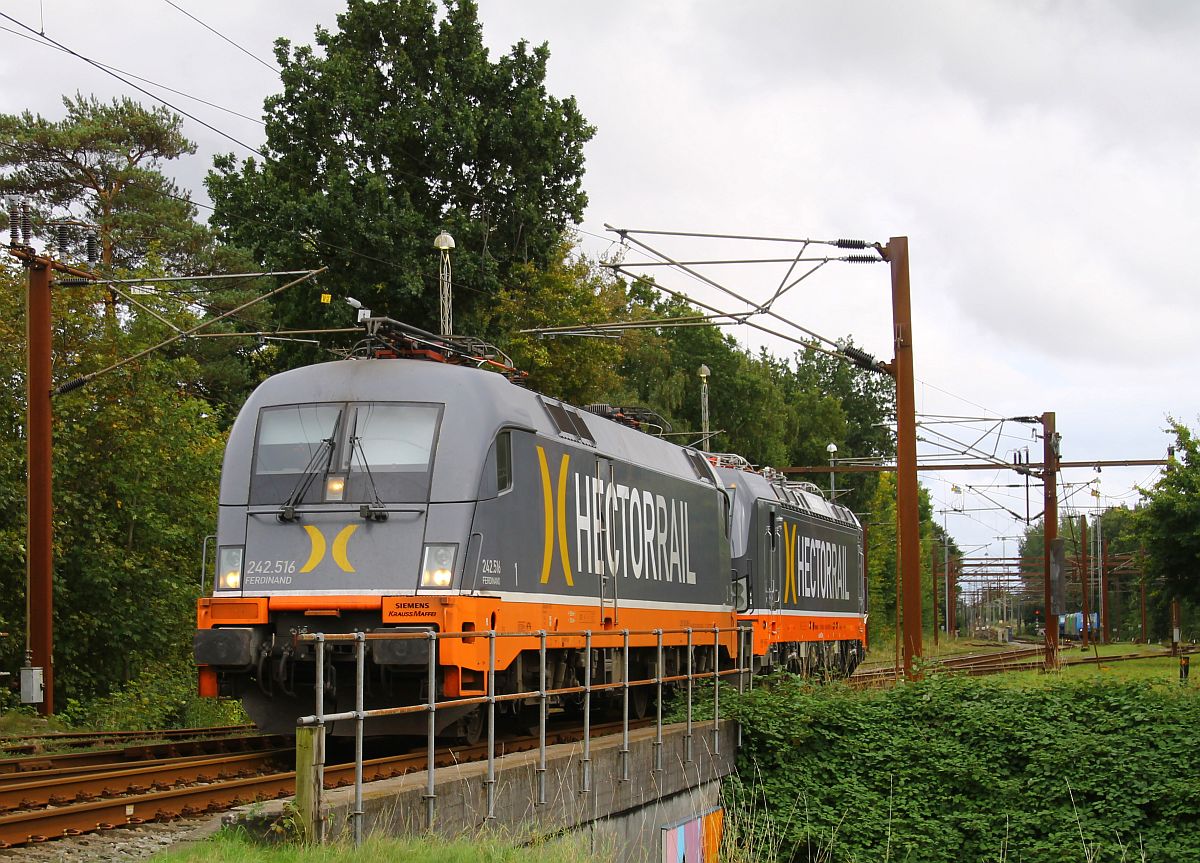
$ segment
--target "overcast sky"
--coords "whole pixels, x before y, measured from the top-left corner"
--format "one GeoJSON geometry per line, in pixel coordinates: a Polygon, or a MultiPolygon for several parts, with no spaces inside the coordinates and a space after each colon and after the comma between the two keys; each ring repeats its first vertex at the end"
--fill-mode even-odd
{"type": "MultiPolygon", "coordinates": [[[[1056,411],[1064,460],[1163,458],[1167,414],[1196,425],[1195,385],[1200,359],[1192,338],[1200,307],[1187,241],[1200,233],[1193,193],[1200,185],[1200,4],[1159,0],[1119,2],[698,2],[481,0],[484,37],[495,57],[521,38],[551,45],[549,88],[557,96],[575,95],[597,134],[587,149],[588,208],[580,242],[590,254],[612,252],[605,226],[817,238],[910,239],[918,412],[927,415],[1002,417],[1056,411]]],[[[256,118],[264,97],[279,90],[277,75],[162,0],[0,0],[0,9],[91,58],[256,118]]],[[[887,267],[830,264],[779,300],[776,311],[828,337],[848,337],[880,358],[892,358],[887,267]]],[[[62,93],[142,96],[82,61],[0,31],[0,112],[30,110],[58,119],[62,93]]],[[[1013,473],[922,474],[953,535],[968,552],[1013,555],[1022,525],[965,486],[969,485],[1023,514],[1026,498],[1013,473]]],[[[276,36],[310,43],[315,24],[332,27],[343,4],[330,0],[172,1],[267,61],[276,36]]],[[[184,124],[200,151],[171,169],[202,200],[202,179],[215,152],[246,151],[190,120],[184,124]]],[[[146,85],[187,112],[252,145],[262,142],[261,125],[146,85]]],[[[1157,471],[1141,467],[1099,473],[1100,502],[1132,504],[1157,471]]],[[[761,302],[778,287],[786,265],[713,273],[737,291],[761,302]]],[[[647,238],[667,253],[705,257],[758,256],[765,247],[712,244],[705,247],[647,238]]],[[[1005,424],[1003,436],[978,443],[1006,460],[1014,448],[1029,446],[1035,462],[1042,451],[1025,426],[1005,424]]],[[[711,289],[655,271],[664,283],[732,311],[743,308],[711,289]]],[[[974,442],[990,424],[929,426],[922,438],[974,442]]],[[[734,334],[747,345],[787,353],[792,347],[739,328],[734,334]]],[[[1090,469],[1064,474],[1067,483],[1087,483],[1098,476],[1090,469]]],[[[1090,506],[1097,501],[1084,489],[1070,503],[1090,506]]],[[[945,455],[948,450],[922,443],[922,454],[945,455]]],[[[1040,513],[1040,489],[1034,486],[1031,507],[1040,513]]]]}

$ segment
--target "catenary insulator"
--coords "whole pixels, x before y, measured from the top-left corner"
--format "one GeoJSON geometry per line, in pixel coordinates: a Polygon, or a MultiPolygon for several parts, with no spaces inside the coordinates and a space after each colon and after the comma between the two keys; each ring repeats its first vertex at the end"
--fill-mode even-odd
{"type": "Polygon", "coordinates": [[[868,248],[869,244],[865,240],[843,239],[838,239],[836,242],[836,247],[850,249],[863,249],[868,248]]]}
{"type": "Polygon", "coordinates": [[[22,201],[21,206],[21,230],[23,245],[30,246],[32,239],[32,219],[28,201],[22,201]]]}
{"type": "Polygon", "coordinates": [[[848,346],[841,349],[841,353],[856,365],[866,369],[873,370],[877,369],[879,364],[877,360],[867,352],[852,346],[848,346]]]}
{"type": "Polygon", "coordinates": [[[60,259],[65,258],[67,246],[68,246],[69,236],[68,226],[64,224],[58,224],[56,228],[58,251],[58,255],[60,259]]]}
{"type": "Polygon", "coordinates": [[[879,263],[882,259],[878,257],[870,255],[849,255],[844,259],[851,263],[879,263]]]}
{"type": "Polygon", "coordinates": [[[66,382],[54,389],[54,395],[60,395],[81,388],[91,380],[91,375],[86,376],[82,376],[66,382]]]}
{"type": "Polygon", "coordinates": [[[94,263],[99,259],[98,250],[98,240],[95,230],[89,230],[86,237],[87,255],[87,259],[89,263],[94,263]]]}

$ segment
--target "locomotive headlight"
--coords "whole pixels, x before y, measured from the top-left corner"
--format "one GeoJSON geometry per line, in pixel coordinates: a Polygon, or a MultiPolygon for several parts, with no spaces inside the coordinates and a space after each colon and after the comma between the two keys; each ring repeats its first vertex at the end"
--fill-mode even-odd
{"type": "Polygon", "coordinates": [[[457,546],[452,544],[426,544],[424,549],[420,587],[447,588],[451,585],[457,546]]]}
{"type": "Polygon", "coordinates": [[[344,496],[346,480],[345,476],[329,476],[326,481],[325,497],[326,501],[342,501],[344,496]]]}
{"type": "Polygon", "coordinates": [[[220,547],[218,555],[218,587],[222,589],[235,590],[240,589],[242,580],[243,556],[243,547],[220,547]]]}

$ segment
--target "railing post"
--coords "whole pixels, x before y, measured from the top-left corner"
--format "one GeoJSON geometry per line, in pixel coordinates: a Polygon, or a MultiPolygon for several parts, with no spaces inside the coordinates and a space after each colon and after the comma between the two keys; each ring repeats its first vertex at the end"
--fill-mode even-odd
{"type": "Polygon", "coordinates": [[[590,752],[591,746],[590,737],[592,670],[592,631],[588,629],[585,633],[585,666],[583,714],[583,753],[581,761],[582,778],[581,783],[581,793],[589,793],[591,789],[591,763],[590,752]]]}
{"type": "Polygon", "coordinates": [[[546,785],[547,755],[546,744],[548,699],[547,688],[547,633],[542,629],[539,633],[539,763],[535,769],[537,778],[537,805],[546,805],[546,785]]]}
{"type": "Polygon", "coordinates": [[[714,637],[713,654],[714,709],[713,726],[713,755],[720,755],[720,725],[719,702],[720,669],[719,658],[719,627],[713,626],[714,637]]]}
{"type": "MultiPolygon", "coordinates": [[[[738,656],[737,660],[738,676],[738,688],[739,694],[745,694],[748,689],[748,676],[746,670],[745,660],[747,652],[746,645],[746,630],[740,626],[736,628],[738,656]]],[[[742,726],[740,721],[737,725],[737,746],[740,751],[742,743],[742,726]]]]}
{"type": "Polygon", "coordinates": [[[355,709],[355,745],[353,830],[355,848],[361,847],[363,827],[363,745],[365,718],[364,712],[365,692],[365,633],[357,630],[355,638],[356,676],[355,709]]]}
{"type": "Polygon", "coordinates": [[[489,643],[489,653],[487,675],[487,770],[485,782],[486,794],[486,821],[493,821],[495,817],[495,678],[496,652],[496,631],[493,629],[488,631],[489,643]]]}
{"type": "Polygon", "coordinates": [[[630,635],[628,629],[623,629],[623,676],[622,685],[623,699],[622,722],[622,744],[619,752],[621,768],[621,773],[619,781],[630,781],[629,768],[629,756],[630,752],[629,737],[629,684],[630,662],[630,635]]]}
{"type": "Polygon", "coordinates": [[[693,687],[694,682],[693,661],[693,629],[689,626],[686,630],[687,640],[687,686],[686,709],[685,758],[686,763],[693,763],[693,687]]]}
{"type": "Polygon", "coordinates": [[[437,693],[436,632],[431,629],[427,634],[427,732],[426,751],[427,763],[426,792],[424,796],[426,804],[426,826],[431,832],[434,826],[436,794],[435,789],[435,750],[437,693]]]}
{"type": "Polygon", "coordinates": [[[655,761],[655,773],[662,773],[664,768],[662,761],[663,735],[662,709],[663,695],[663,661],[664,657],[663,644],[663,629],[655,629],[657,641],[656,650],[656,736],[654,743],[655,761]]]}
{"type": "Polygon", "coordinates": [[[324,841],[323,822],[320,821],[321,801],[323,793],[325,762],[325,742],[326,732],[324,715],[325,665],[325,633],[317,633],[315,649],[316,672],[315,683],[315,713],[318,731],[315,740],[315,750],[314,754],[316,761],[315,812],[318,819],[315,837],[317,841],[324,841]]]}

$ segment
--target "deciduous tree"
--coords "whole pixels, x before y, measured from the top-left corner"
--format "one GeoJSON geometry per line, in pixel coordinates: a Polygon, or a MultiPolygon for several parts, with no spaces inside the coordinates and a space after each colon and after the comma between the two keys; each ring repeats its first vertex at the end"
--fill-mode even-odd
{"type": "MultiPolygon", "coordinates": [[[[126,370],[97,378],[91,385],[54,399],[55,512],[55,659],[60,701],[108,692],[141,663],[173,654],[189,640],[198,585],[200,542],[212,526],[223,438],[216,415],[207,402],[190,394],[187,382],[200,376],[194,360],[153,355],[126,370]]],[[[7,262],[0,271],[0,497],[7,503],[0,510],[0,627],[11,635],[0,643],[4,667],[11,672],[23,661],[25,622],[25,507],[24,272],[7,262]]],[[[56,289],[53,299],[57,364],[55,383],[102,366],[113,351],[128,355],[147,344],[146,334],[128,323],[113,336],[95,307],[96,288],[76,287],[56,289]]]]}
{"type": "MultiPolygon", "coordinates": [[[[487,55],[474,1],[448,2],[443,11],[431,0],[350,0],[334,31],[316,30],[316,47],[277,42],[276,57],[282,70],[283,92],[266,99],[266,158],[238,162],[231,154],[219,157],[207,182],[216,207],[213,223],[266,266],[310,266],[317,260],[331,268],[322,289],[356,297],[376,312],[433,329],[438,323],[437,258],[431,244],[442,229],[454,235],[455,329],[470,331],[477,307],[491,304],[497,291],[518,286],[512,276],[520,265],[551,266],[558,256],[564,229],[581,218],[587,198],[582,190],[583,146],[593,133],[573,99],[549,96],[545,81],[550,49],[521,42],[493,62],[487,55]]],[[[278,302],[279,319],[287,324],[345,323],[343,311],[318,304],[312,291],[293,293],[278,302]]]]}
{"type": "Polygon", "coordinates": [[[1146,555],[1147,574],[1153,579],[1161,579],[1169,594],[1174,597],[1195,602],[1200,601],[1200,444],[1193,431],[1173,418],[1170,422],[1170,432],[1175,436],[1175,462],[1164,471],[1152,487],[1144,491],[1145,503],[1137,512],[1136,531],[1146,555]]]}

